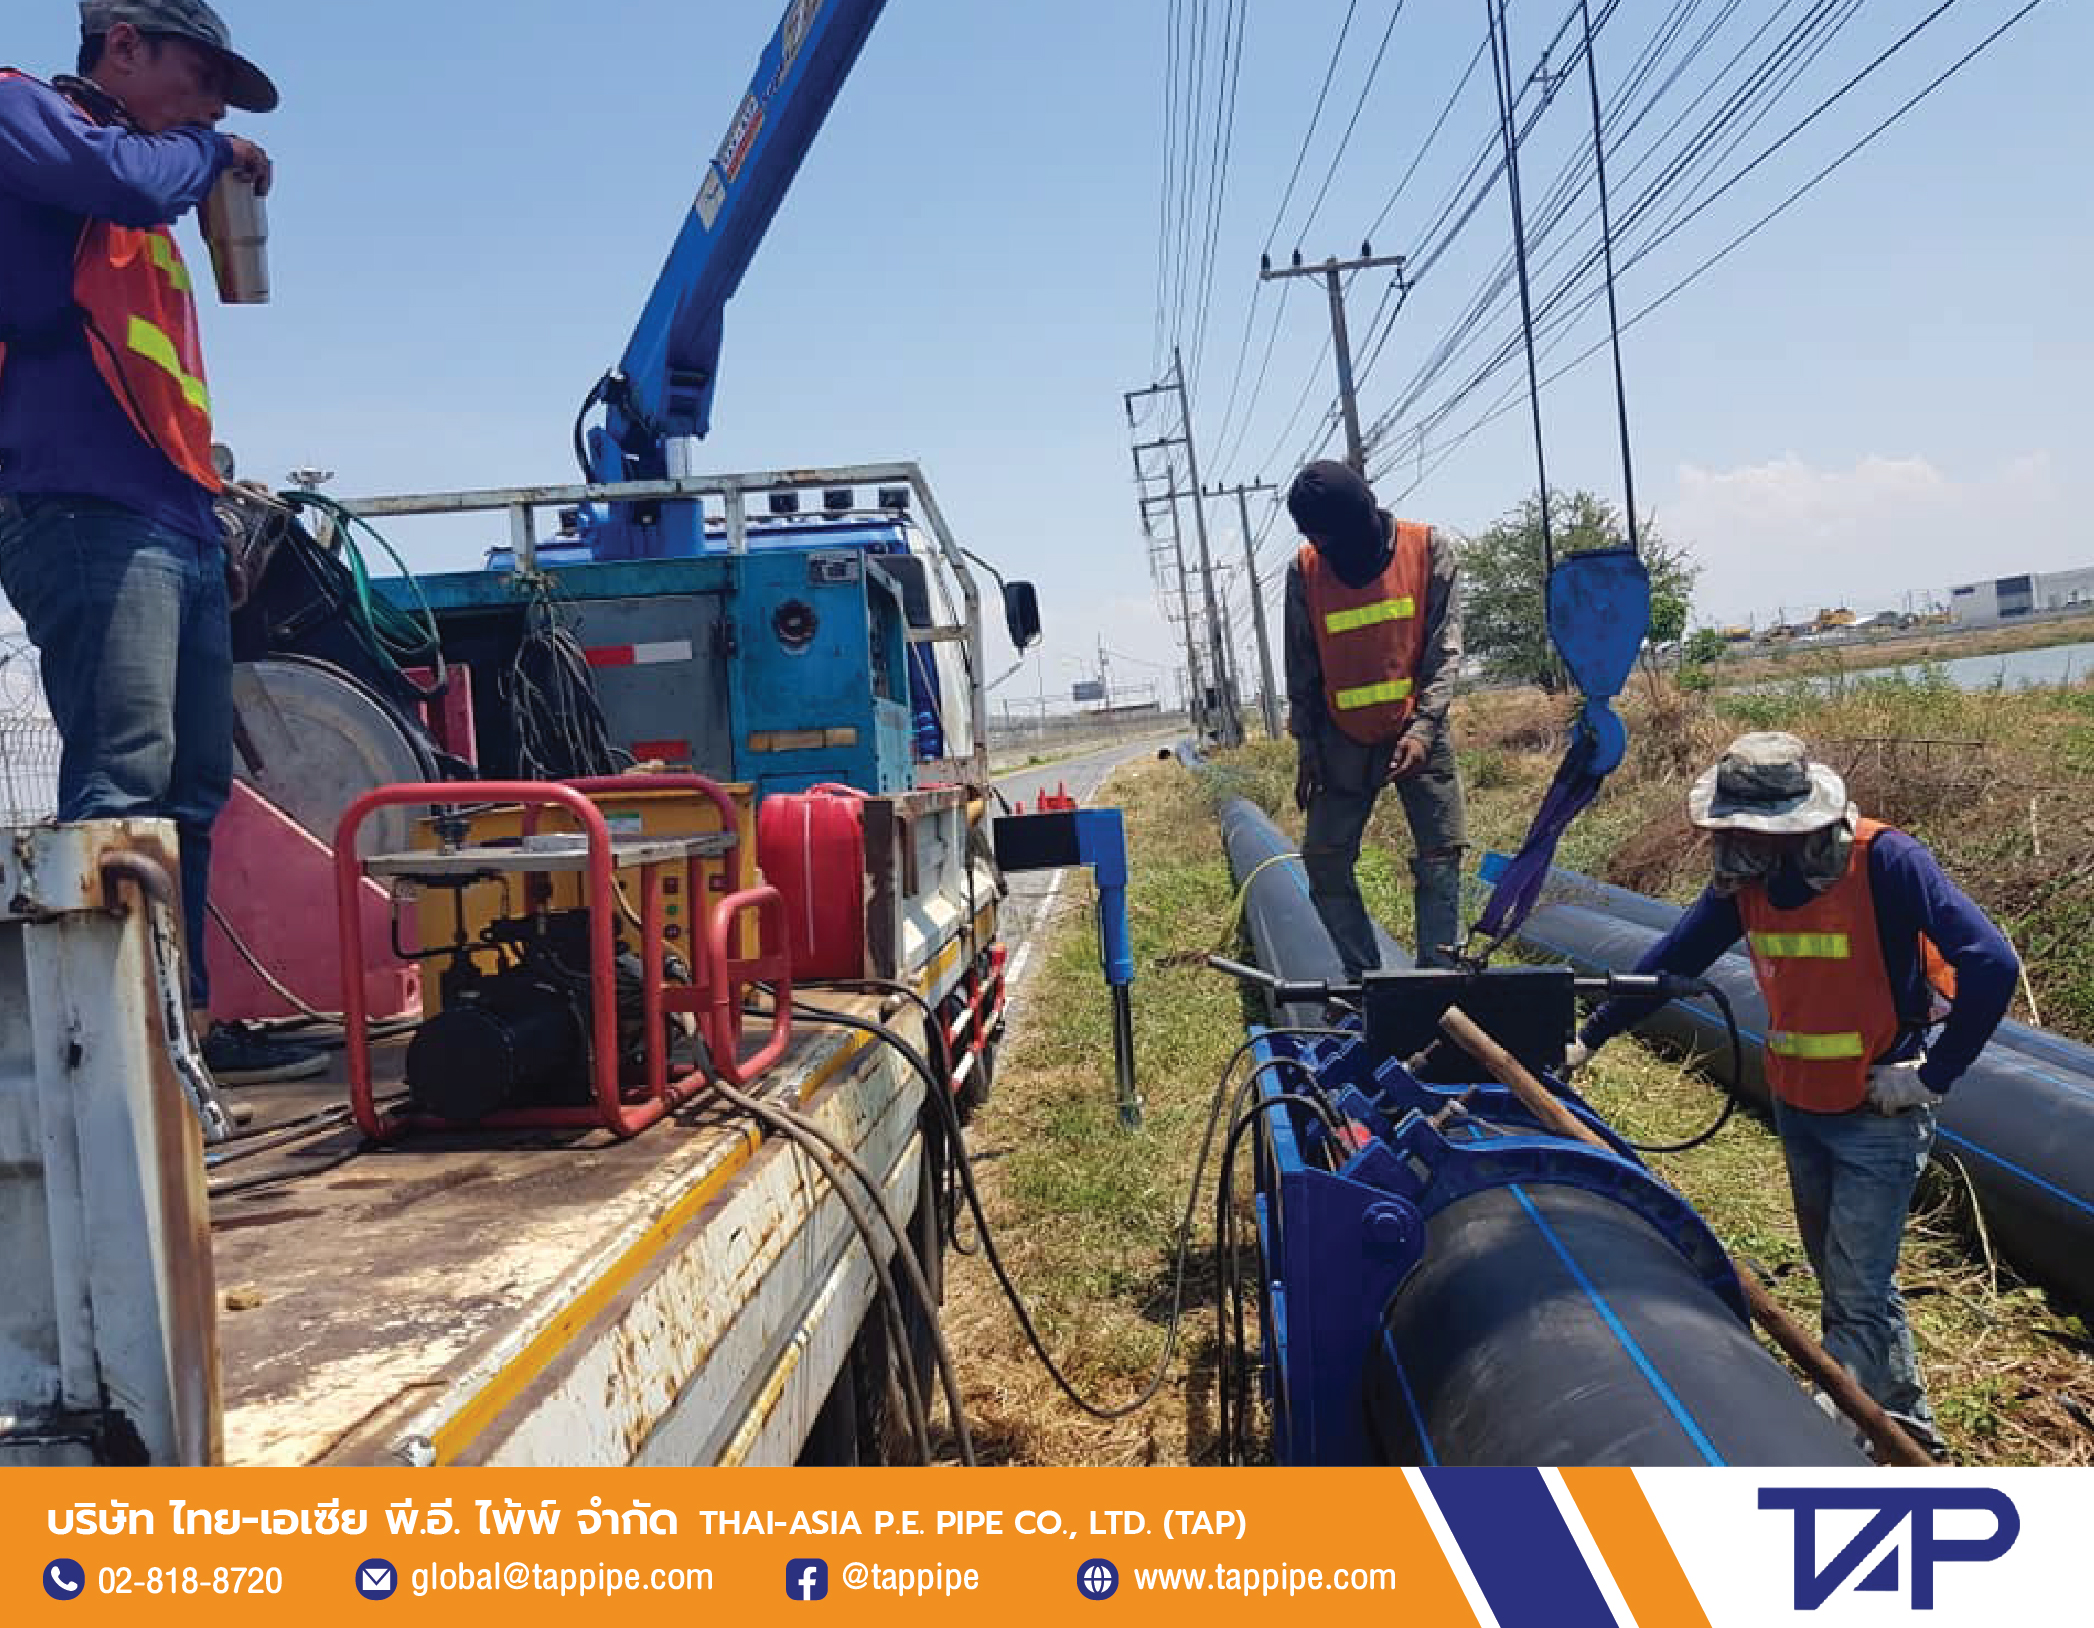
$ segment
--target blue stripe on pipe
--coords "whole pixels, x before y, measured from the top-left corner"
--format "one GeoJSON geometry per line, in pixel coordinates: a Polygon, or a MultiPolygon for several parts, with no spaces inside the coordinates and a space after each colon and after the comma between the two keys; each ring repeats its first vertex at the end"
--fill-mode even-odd
{"type": "Polygon", "coordinates": [[[2040,1189],[2066,1204],[2090,1215],[2094,1215],[2094,1204],[2064,1189],[1990,1150],[1965,1138],[1937,1126],[1937,1138],[1955,1143],[1960,1149],[1975,1154],[2029,1184],[2040,1189]]]}
{"type": "Polygon", "coordinates": [[[1616,1621],[1538,1468],[1496,1468],[1422,1471],[1428,1487],[1501,1628],[1617,1628],[1616,1621]]]}
{"type": "Polygon", "coordinates": [[[1593,1305],[1660,1400],[1709,1465],[1721,1467],[1726,1462],[1698,1424],[1683,1401],[1660,1374],[1623,1323],[1519,1184],[1509,1188],[1565,1267],[1593,1305]]]}
{"type": "MultiPolygon", "coordinates": [[[[1937,1136],[1981,1157],[2013,1176],[2083,1213],[2094,1216],[2094,1202],[2062,1188],[1988,1148],[1956,1133],[1937,1127],[1937,1136]]],[[[1519,937],[1547,952],[1579,966],[1598,968],[1601,964],[1524,930],[1519,937]]],[[[1693,1002],[1678,1002],[1682,1007],[1718,1027],[1724,1025],[1721,1015],[1693,1002]]],[[[1756,1045],[1764,1046],[1764,1035],[1741,1023],[1738,1030],[1742,1038],[1756,1045]]],[[[1988,1066],[2000,1066],[2000,1058],[1988,1059],[1988,1066]]],[[[2051,1078],[2033,1069],[2028,1069],[2039,1078],[2051,1078]]],[[[2022,1066],[2017,1058],[2005,1066],[2022,1066]]]]}
{"type": "Polygon", "coordinates": [[[1399,1351],[1385,1330],[1382,1337],[1388,1364],[1395,1374],[1427,1467],[1437,1466],[1439,1462],[1428,1431],[1407,1376],[1399,1351]]]}

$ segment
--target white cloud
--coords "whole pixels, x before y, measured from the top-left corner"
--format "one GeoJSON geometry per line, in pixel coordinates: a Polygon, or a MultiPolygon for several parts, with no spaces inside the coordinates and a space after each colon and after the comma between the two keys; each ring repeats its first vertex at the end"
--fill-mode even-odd
{"type": "Polygon", "coordinates": [[[2082,517],[2090,493],[2060,476],[2047,452],[2035,452],[1960,478],[1921,457],[1868,456],[1846,469],[1819,468],[1793,453],[1765,463],[1719,471],[1683,464],[1671,499],[1658,503],[1658,521],[1667,540],[1690,546],[1703,571],[1697,593],[1697,616],[1720,621],[1766,618],[1785,606],[1791,615],[1841,603],[1862,611],[1901,606],[1905,595],[1937,594],[1951,584],[2024,571],[2056,570],[2094,563],[2094,538],[2082,517]]]}

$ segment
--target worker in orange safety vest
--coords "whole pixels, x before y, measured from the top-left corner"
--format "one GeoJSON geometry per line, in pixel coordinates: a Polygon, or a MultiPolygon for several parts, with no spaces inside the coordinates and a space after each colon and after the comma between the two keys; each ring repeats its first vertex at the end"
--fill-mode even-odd
{"type": "Polygon", "coordinates": [[[1447,720],[1463,644],[1454,547],[1428,526],[1394,519],[1381,509],[1365,479],[1346,464],[1324,461],[1305,467],[1288,491],[1289,511],[1305,541],[1288,571],[1284,627],[1290,730],[1298,749],[1296,801],[1307,817],[1301,852],[1313,901],[1351,978],[1380,965],[1376,936],[1357,885],[1356,866],[1369,817],[1384,786],[1396,787],[1411,832],[1415,937],[1420,965],[1447,965],[1460,938],[1460,867],[1466,838],[1463,796],[1447,720]]]}
{"type": "MultiPolygon", "coordinates": [[[[231,172],[267,191],[272,163],[258,144],[215,130],[231,105],[264,113],[278,105],[275,86],[232,47],[228,27],[203,0],[83,0],[77,73],[51,82],[0,70],[0,584],[39,652],[42,686],[62,742],[57,815],[66,822],[151,816],[173,821],[179,837],[192,1006],[202,1019],[210,1001],[203,950],[213,825],[229,793],[232,769],[231,653],[224,534],[213,504],[220,492],[193,281],[171,228],[231,172]]],[[[215,1025],[204,1035],[203,1058],[223,1084],[319,1072],[326,1058],[235,1025],[215,1025]]]]}
{"type": "MultiPolygon", "coordinates": [[[[1743,937],[1769,1014],[1762,1052],[1802,1241],[1821,1286],[1824,1345],[1916,1440],[1940,1457],[1947,1452],[1930,1409],[1895,1272],[1911,1196],[1934,1141],[1936,1111],[1951,1087],[1979,1055],[2008,1009],[2020,968],[2004,936],[1914,837],[1858,813],[1838,772],[1812,759],[1794,734],[1761,731],[1738,738],[1689,793],[1689,822],[1711,834],[1712,881],[1701,897],[1637,964],[1636,972],[1698,976],[1743,937]]],[[[1606,1003],[1588,1019],[1565,1064],[1574,1073],[1605,1042],[1655,1008],[1651,1001],[1626,999],[1606,1003]]]]}

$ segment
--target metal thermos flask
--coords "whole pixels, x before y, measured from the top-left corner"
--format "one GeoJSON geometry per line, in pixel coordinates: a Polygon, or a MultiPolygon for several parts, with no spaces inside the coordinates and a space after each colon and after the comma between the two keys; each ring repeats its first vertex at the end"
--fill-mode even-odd
{"type": "Polygon", "coordinates": [[[270,295],[267,255],[267,224],[265,206],[251,179],[229,170],[223,174],[205,201],[202,223],[221,301],[230,304],[268,303],[270,295]]]}

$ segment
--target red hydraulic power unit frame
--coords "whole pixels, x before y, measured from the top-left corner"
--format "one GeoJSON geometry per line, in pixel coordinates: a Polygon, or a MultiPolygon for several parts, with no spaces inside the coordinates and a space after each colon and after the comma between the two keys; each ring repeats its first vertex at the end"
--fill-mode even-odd
{"type": "MultiPolygon", "coordinates": [[[[524,805],[526,837],[535,833],[538,809],[563,808],[586,838],[591,971],[592,1104],[585,1106],[538,1106],[502,1110],[468,1126],[423,1113],[379,1114],[372,1080],[368,1011],[361,979],[344,977],[343,1004],[351,1104],[360,1129],[376,1140],[392,1140],[415,1129],[605,1129],[621,1137],[635,1136],[687,1100],[704,1084],[699,1069],[669,1065],[664,1036],[668,1015],[687,1012],[696,1019],[714,1070],[731,1085],[744,1085],[772,1067],[791,1044],[791,965],[783,898],[769,886],[744,890],[719,900],[707,918],[705,933],[690,944],[692,983],[671,985],[663,975],[666,928],[664,873],[681,868],[683,895],[695,903],[704,896],[700,858],[641,862],[640,945],[647,1072],[646,1083],[628,1089],[620,1080],[615,962],[618,864],[609,824],[587,792],[698,789],[720,800],[735,828],[724,792],[696,776],[563,783],[461,782],[385,786],[363,796],[344,813],[334,839],[343,967],[363,966],[362,915],[356,904],[365,869],[355,844],[360,828],[375,810],[399,806],[524,805]],[[768,1040],[754,1056],[742,1057],[742,1004],[747,988],[758,981],[774,986],[775,1008],[768,1040]],[[753,957],[738,957],[732,947],[739,918],[757,912],[760,949],[753,957]]],[[[518,852],[514,868],[528,875],[528,855],[518,852]]]]}

